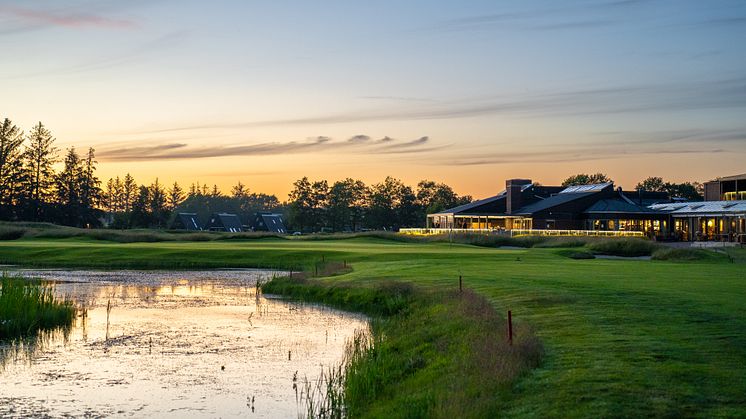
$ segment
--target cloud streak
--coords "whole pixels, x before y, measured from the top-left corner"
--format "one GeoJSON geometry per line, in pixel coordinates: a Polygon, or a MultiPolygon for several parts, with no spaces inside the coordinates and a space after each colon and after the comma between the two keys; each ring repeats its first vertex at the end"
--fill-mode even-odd
{"type": "Polygon", "coordinates": [[[79,28],[92,27],[118,29],[133,29],[138,27],[138,24],[131,20],[123,19],[117,19],[89,13],[53,11],[33,9],[24,7],[10,6],[0,6],[0,15],[4,15],[13,18],[19,27],[51,26],[56,27],[79,28]]]}
{"type": "Polygon", "coordinates": [[[366,154],[398,154],[423,153],[446,147],[446,145],[435,147],[422,147],[430,141],[427,136],[412,141],[400,142],[389,137],[376,141],[370,141],[370,137],[366,135],[357,135],[345,141],[336,141],[328,137],[322,136],[312,138],[306,141],[270,142],[246,145],[241,145],[206,147],[197,147],[184,143],[178,142],[145,146],[120,144],[116,147],[99,150],[98,155],[102,161],[135,161],[196,159],[220,157],[251,156],[260,156],[322,152],[331,150],[335,151],[356,152],[366,154]]]}
{"type": "Polygon", "coordinates": [[[10,80],[31,79],[40,77],[57,76],[67,76],[112,68],[133,63],[141,62],[144,57],[156,55],[166,49],[183,41],[188,35],[184,32],[174,32],[159,37],[123,52],[117,55],[113,55],[96,60],[82,63],[76,65],[57,68],[35,72],[26,72],[21,74],[11,75],[1,79],[10,80]]]}
{"type": "Polygon", "coordinates": [[[454,119],[489,116],[529,118],[586,116],[700,110],[717,109],[746,109],[746,77],[720,80],[680,83],[623,86],[528,94],[518,97],[492,96],[445,101],[432,104],[413,104],[408,106],[386,107],[361,111],[304,117],[300,118],[181,126],[132,132],[127,134],[151,134],[218,129],[241,129],[270,126],[337,124],[379,121],[405,121],[454,119]]]}

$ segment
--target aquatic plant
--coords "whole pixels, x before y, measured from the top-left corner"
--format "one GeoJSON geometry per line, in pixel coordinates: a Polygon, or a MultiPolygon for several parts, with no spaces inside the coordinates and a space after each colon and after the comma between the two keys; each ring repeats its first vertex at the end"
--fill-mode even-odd
{"type": "Polygon", "coordinates": [[[54,289],[52,284],[10,276],[4,273],[0,279],[0,339],[13,338],[32,334],[38,331],[70,326],[75,319],[76,309],[72,301],[66,299],[62,300],[54,296],[54,289]]]}

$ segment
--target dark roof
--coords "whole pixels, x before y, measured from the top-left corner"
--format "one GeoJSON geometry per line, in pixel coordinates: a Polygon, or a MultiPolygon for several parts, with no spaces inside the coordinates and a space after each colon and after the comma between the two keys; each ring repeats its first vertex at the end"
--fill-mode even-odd
{"type": "Polygon", "coordinates": [[[714,180],[715,182],[722,181],[741,180],[746,180],[746,173],[743,174],[730,176],[722,177],[718,178],[714,180]]]}
{"type": "Polygon", "coordinates": [[[181,227],[186,230],[195,231],[203,230],[196,213],[177,213],[177,227],[181,227]]]}
{"type": "Polygon", "coordinates": [[[596,194],[598,192],[572,192],[570,193],[561,193],[523,207],[514,213],[514,215],[529,215],[560,205],[596,194]]]}
{"type": "MultiPolygon", "coordinates": [[[[508,191],[504,190],[497,195],[479,200],[466,204],[438,212],[430,215],[441,214],[439,215],[448,214],[464,213],[484,205],[490,204],[500,200],[505,199],[508,191]]],[[[527,190],[534,187],[534,183],[529,183],[527,184],[521,185],[521,192],[525,192],[527,190]]],[[[483,214],[485,213],[475,212],[473,214],[483,214]]],[[[545,187],[539,187],[543,189],[548,189],[545,187]]]]}
{"type": "Polygon", "coordinates": [[[629,202],[621,198],[612,198],[610,199],[603,199],[598,201],[585,210],[584,213],[627,213],[650,214],[660,214],[661,212],[629,202]]]}
{"type": "Polygon", "coordinates": [[[261,217],[268,231],[283,234],[287,233],[286,229],[283,222],[281,214],[260,214],[261,217]]]}
{"type": "Polygon", "coordinates": [[[236,214],[222,213],[213,213],[210,218],[209,229],[221,229],[228,232],[242,232],[243,230],[242,225],[240,219],[236,214]]]}
{"type": "Polygon", "coordinates": [[[575,185],[569,186],[558,193],[562,193],[560,194],[569,193],[595,192],[599,192],[611,186],[613,187],[613,182],[605,182],[607,183],[591,184],[575,185]]]}
{"type": "Polygon", "coordinates": [[[452,214],[461,213],[473,209],[482,205],[488,204],[497,201],[506,197],[504,192],[500,194],[492,197],[491,197],[480,200],[474,201],[470,203],[459,206],[441,211],[435,214],[452,214]]]}

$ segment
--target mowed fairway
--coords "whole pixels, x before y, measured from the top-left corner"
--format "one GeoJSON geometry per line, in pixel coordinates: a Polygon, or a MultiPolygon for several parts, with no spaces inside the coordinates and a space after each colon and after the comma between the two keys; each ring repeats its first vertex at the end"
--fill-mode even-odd
{"type": "Polygon", "coordinates": [[[488,297],[500,311],[512,310],[515,321],[529,324],[544,343],[546,354],[541,366],[519,381],[503,407],[505,416],[700,416],[746,416],[746,264],[721,262],[678,262],[599,260],[574,260],[561,256],[558,249],[501,250],[463,245],[408,243],[366,238],[343,240],[293,240],[271,239],[235,241],[142,243],[122,244],[77,239],[55,240],[24,240],[0,242],[0,263],[53,266],[116,268],[223,267],[271,267],[313,270],[313,265],[321,260],[351,263],[354,272],[327,279],[365,283],[382,279],[408,280],[424,287],[458,287],[458,276],[463,275],[465,285],[488,297]]]}

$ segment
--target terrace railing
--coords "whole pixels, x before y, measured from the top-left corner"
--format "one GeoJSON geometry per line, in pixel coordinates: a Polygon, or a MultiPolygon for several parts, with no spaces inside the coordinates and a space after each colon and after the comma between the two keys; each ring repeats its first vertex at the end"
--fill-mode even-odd
{"type": "Polygon", "coordinates": [[[594,230],[555,230],[533,229],[515,229],[511,230],[495,229],[458,229],[436,228],[401,228],[398,233],[408,235],[433,235],[466,234],[499,235],[512,237],[523,236],[582,236],[605,237],[645,237],[644,232],[638,231],[616,231],[594,230]]]}

